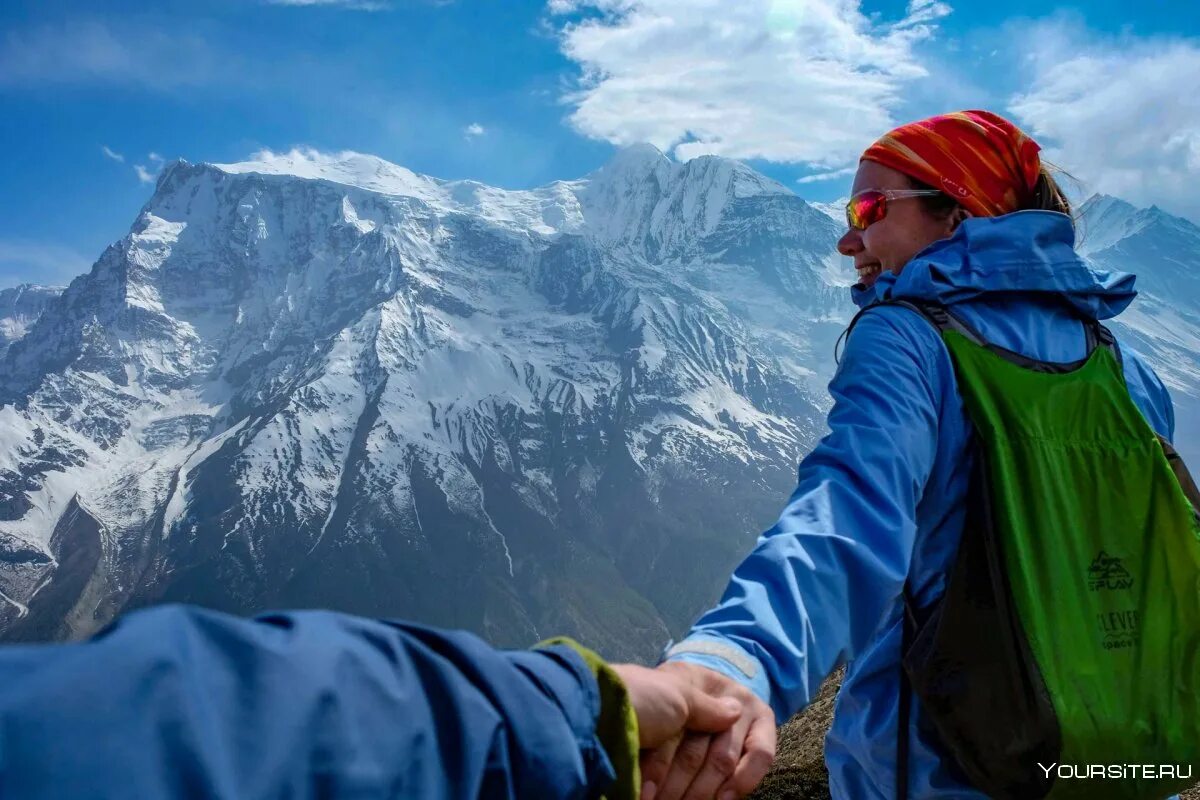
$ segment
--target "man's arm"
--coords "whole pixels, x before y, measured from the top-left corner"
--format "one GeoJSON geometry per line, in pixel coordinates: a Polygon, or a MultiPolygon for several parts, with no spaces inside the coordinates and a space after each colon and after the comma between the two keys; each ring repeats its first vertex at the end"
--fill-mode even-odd
{"type": "Polygon", "coordinates": [[[181,605],[132,613],[86,643],[0,647],[0,782],[6,795],[23,798],[170,797],[304,798],[317,797],[525,798],[636,797],[638,745],[653,747],[687,727],[712,731],[729,727],[741,710],[716,686],[708,694],[632,664],[611,666],[568,639],[531,651],[498,652],[470,634],[319,611],[273,614],[252,621],[181,605]],[[624,772],[614,785],[614,763],[624,772]]]}
{"type": "Polygon", "coordinates": [[[500,653],[472,635],[322,612],[298,612],[245,620],[193,608],[169,606],[131,614],[92,640],[74,644],[0,648],[0,771],[6,796],[26,798],[151,797],[445,797],[593,797],[614,778],[609,759],[594,735],[600,700],[595,681],[580,655],[561,645],[534,652],[500,653]]]}

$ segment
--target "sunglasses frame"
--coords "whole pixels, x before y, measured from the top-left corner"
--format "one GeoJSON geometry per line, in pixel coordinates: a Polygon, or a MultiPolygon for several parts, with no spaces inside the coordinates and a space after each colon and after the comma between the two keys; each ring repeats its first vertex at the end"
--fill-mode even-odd
{"type": "Polygon", "coordinates": [[[934,196],[944,194],[938,189],[901,189],[897,190],[883,189],[864,189],[849,198],[845,206],[847,226],[853,230],[864,230],[872,224],[886,217],[887,211],[886,201],[928,196],[934,196]],[[851,206],[857,198],[870,193],[880,194],[885,201],[883,208],[883,212],[880,217],[867,225],[861,227],[855,226],[852,222],[851,206]]]}

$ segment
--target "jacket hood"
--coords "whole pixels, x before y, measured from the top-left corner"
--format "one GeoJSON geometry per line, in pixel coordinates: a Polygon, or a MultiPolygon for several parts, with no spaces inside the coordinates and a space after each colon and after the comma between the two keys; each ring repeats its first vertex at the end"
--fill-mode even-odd
{"type": "Polygon", "coordinates": [[[1074,249],[1074,230],[1068,215],[1049,211],[1021,211],[995,217],[975,217],[964,220],[951,237],[935,242],[917,254],[899,274],[883,273],[869,289],[858,284],[851,288],[854,303],[861,308],[888,299],[914,299],[935,301],[949,305],[992,293],[1040,293],[1058,295],[1083,314],[1095,319],[1108,319],[1122,312],[1136,296],[1133,273],[1099,271],[1088,264],[1074,249]]]}

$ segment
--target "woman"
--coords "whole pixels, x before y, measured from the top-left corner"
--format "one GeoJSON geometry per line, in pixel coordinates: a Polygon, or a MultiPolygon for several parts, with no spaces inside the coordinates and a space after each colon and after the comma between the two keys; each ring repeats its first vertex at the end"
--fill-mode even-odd
{"type": "MultiPolygon", "coordinates": [[[[780,519],[735,572],[720,604],[702,617],[685,640],[671,649],[662,668],[679,672],[713,669],[753,689],[781,723],[808,704],[827,675],[843,662],[848,665],[825,750],[833,799],[860,800],[897,797],[897,763],[906,764],[909,798],[981,798],[929,734],[918,706],[909,716],[908,758],[900,754],[902,601],[907,587],[917,608],[929,608],[944,592],[947,574],[963,533],[972,460],[969,423],[957,387],[951,357],[937,329],[909,307],[883,303],[859,316],[830,389],[834,402],[827,435],[800,465],[798,486],[780,519]]],[[[1095,272],[1075,252],[1070,205],[1039,158],[1039,146],[1007,120],[985,111],[965,111],[915,122],[890,131],[864,153],[854,181],[848,213],[850,228],[837,244],[860,276],[852,297],[862,309],[885,299],[940,302],[995,344],[1040,361],[1073,362],[1086,355],[1084,320],[1104,320],[1119,314],[1134,299],[1133,275],[1095,272]]],[[[644,764],[644,776],[657,800],[709,795],[745,791],[745,780],[775,743],[761,715],[714,739],[686,739],[679,752],[662,750],[644,764]]],[[[1122,347],[1124,378],[1136,406],[1159,435],[1172,438],[1173,405],[1161,381],[1137,354],[1122,347]]]]}

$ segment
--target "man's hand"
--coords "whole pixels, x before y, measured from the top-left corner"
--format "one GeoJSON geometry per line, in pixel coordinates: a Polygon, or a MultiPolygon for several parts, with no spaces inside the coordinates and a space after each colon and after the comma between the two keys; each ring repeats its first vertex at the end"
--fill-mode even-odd
{"type": "Polygon", "coordinates": [[[734,698],[741,705],[741,712],[732,724],[715,735],[690,733],[684,737],[676,736],[667,739],[642,757],[643,800],[700,800],[741,798],[749,794],[765,776],[774,758],[776,739],[776,724],[773,711],[747,688],[710,669],[684,662],[668,662],[655,669],[697,696],[734,698]]]}
{"type": "Polygon", "coordinates": [[[663,671],[630,664],[616,664],[611,667],[618,673],[628,692],[631,704],[638,718],[640,746],[644,749],[656,748],[672,740],[677,741],[686,731],[717,732],[726,730],[738,720],[743,711],[741,702],[727,691],[705,691],[690,682],[684,682],[663,671]]]}

